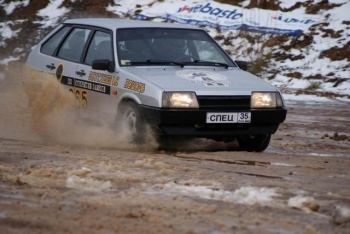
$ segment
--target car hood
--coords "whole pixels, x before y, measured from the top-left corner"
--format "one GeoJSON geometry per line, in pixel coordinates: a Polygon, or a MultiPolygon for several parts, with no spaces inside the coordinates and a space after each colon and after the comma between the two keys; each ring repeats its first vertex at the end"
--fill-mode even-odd
{"type": "Polygon", "coordinates": [[[152,83],[166,91],[194,91],[198,95],[250,95],[252,91],[276,91],[276,88],[259,78],[238,68],[231,68],[227,69],[223,68],[183,67],[185,68],[175,67],[131,67],[122,69],[125,72],[130,74],[127,75],[133,76],[140,81],[144,80],[147,83],[152,83]]]}

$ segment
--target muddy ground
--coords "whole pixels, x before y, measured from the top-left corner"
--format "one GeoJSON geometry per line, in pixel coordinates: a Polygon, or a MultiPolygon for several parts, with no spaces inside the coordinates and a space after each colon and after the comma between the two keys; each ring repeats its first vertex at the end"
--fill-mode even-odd
{"type": "MultiPolygon", "coordinates": [[[[115,145],[85,144],[68,144],[43,138],[32,133],[28,123],[31,115],[24,110],[27,104],[21,93],[5,85],[6,78],[0,82],[0,233],[216,233],[350,233],[350,104],[338,102],[287,102],[289,110],[287,120],[273,137],[270,147],[263,153],[252,153],[228,150],[227,145],[202,139],[190,143],[187,148],[176,152],[164,152],[150,148],[139,150],[133,147],[125,148],[119,141],[115,145]]],[[[102,133],[90,136],[97,142],[102,133]]]]}

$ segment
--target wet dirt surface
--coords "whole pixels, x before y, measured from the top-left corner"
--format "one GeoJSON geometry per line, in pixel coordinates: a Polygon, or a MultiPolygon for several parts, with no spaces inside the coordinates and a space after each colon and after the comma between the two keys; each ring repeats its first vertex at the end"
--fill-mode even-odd
{"type": "Polygon", "coordinates": [[[105,147],[70,145],[39,140],[34,137],[23,137],[19,132],[30,131],[22,126],[27,119],[26,115],[20,115],[21,125],[11,125],[13,116],[2,102],[1,116],[0,151],[0,233],[287,233],[350,233],[350,104],[335,102],[312,103],[288,102],[289,111],[287,120],[273,137],[270,147],[263,153],[253,153],[237,151],[228,151],[226,145],[206,140],[199,140],[190,144],[189,149],[176,152],[168,152],[153,150],[121,149],[117,147],[105,147]]]}

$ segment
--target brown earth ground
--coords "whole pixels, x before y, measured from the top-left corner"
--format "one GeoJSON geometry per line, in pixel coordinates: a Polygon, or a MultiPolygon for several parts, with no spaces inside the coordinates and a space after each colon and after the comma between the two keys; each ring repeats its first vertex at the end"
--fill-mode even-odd
{"type": "Polygon", "coordinates": [[[350,227],[350,165],[350,105],[346,103],[334,102],[311,103],[295,102],[287,102],[289,110],[287,120],[273,137],[270,147],[263,153],[252,153],[237,151],[229,151],[227,145],[206,140],[195,141],[186,149],[175,152],[158,151],[153,149],[139,150],[134,148],[124,149],[115,145],[104,147],[92,144],[80,145],[70,145],[43,139],[32,133],[28,125],[30,114],[24,111],[27,104],[22,92],[13,91],[16,84],[8,85],[5,78],[0,84],[0,233],[286,233],[350,233],[350,227]],[[236,192],[241,188],[255,188],[258,196],[251,202],[242,202],[247,194],[239,197],[236,192]],[[296,196],[315,198],[294,208],[288,205],[288,200],[296,196]],[[264,192],[262,188],[275,190],[271,200],[261,201],[264,192]]]}

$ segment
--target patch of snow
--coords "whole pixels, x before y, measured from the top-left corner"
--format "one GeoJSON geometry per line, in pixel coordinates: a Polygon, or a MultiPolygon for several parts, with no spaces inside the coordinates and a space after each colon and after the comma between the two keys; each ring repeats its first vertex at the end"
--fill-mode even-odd
{"type": "Polygon", "coordinates": [[[289,8],[293,6],[298,2],[300,1],[298,0],[279,0],[279,6],[282,8],[289,8]]]}
{"type": "Polygon", "coordinates": [[[349,98],[345,98],[339,97],[335,99],[341,102],[349,103],[350,101],[350,99],[349,98]]]}
{"type": "MultiPolygon", "coordinates": [[[[272,62],[273,66],[284,72],[293,72],[297,71],[302,73],[302,77],[314,76],[315,75],[320,75],[327,78],[320,80],[314,80],[314,82],[320,82],[320,87],[317,91],[324,91],[342,94],[349,94],[350,92],[349,84],[350,84],[349,80],[344,82],[336,87],[334,87],[334,79],[330,78],[338,78],[349,79],[350,77],[349,61],[344,59],[340,61],[333,61],[328,58],[320,58],[321,52],[334,47],[344,47],[349,40],[350,32],[346,25],[342,21],[350,21],[350,14],[348,13],[350,8],[350,1],[345,1],[336,0],[328,2],[331,3],[341,4],[343,5],[319,12],[319,15],[323,18],[323,22],[329,24],[325,26],[315,26],[316,32],[312,34],[313,39],[312,44],[306,47],[298,49],[300,55],[304,55],[304,58],[292,61],[288,59],[281,61],[272,62]],[[321,27],[328,30],[333,30],[339,34],[337,37],[325,36],[325,33],[321,31],[321,27]],[[331,73],[334,75],[327,75],[331,73]]],[[[283,49],[277,48],[275,52],[287,53],[291,55],[298,55],[294,49],[291,51],[284,51],[283,49]]],[[[283,4],[293,4],[295,1],[282,0],[283,4]]],[[[287,86],[293,86],[292,80],[295,78],[289,78],[287,86]]],[[[301,86],[297,89],[303,89],[301,86]]],[[[306,32],[308,35],[310,32],[306,32]]]]}
{"type": "Polygon", "coordinates": [[[15,21],[8,21],[6,22],[0,22],[0,36],[1,34],[0,41],[0,47],[4,47],[6,44],[6,42],[5,41],[12,38],[17,36],[21,29],[13,30],[11,27],[17,22],[15,21]]]}
{"type": "Polygon", "coordinates": [[[122,14],[122,15],[131,14],[136,10],[137,10],[136,5],[140,5],[141,6],[140,10],[141,9],[149,8],[148,4],[149,5],[157,1],[152,0],[145,0],[141,1],[137,0],[114,0],[114,3],[107,6],[106,10],[112,12],[117,15],[122,14]]]}
{"type": "Polygon", "coordinates": [[[244,8],[248,6],[250,4],[250,0],[246,0],[240,3],[240,5],[244,8]]]}
{"type": "Polygon", "coordinates": [[[341,218],[350,220],[350,207],[346,206],[342,206],[338,205],[337,204],[336,209],[338,212],[341,218]]]}
{"type": "Polygon", "coordinates": [[[64,0],[50,0],[50,1],[46,7],[38,11],[37,15],[43,19],[44,20],[39,21],[35,21],[35,23],[37,23],[41,24],[41,27],[44,28],[52,27],[56,26],[59,20],[66,14],[70,11],[68,8],[62,6],[64,0]]]}
{"type": "Polygon", "coordinates": [[[66,187],[69,188],[76,189],[84,191],[93,192],[98,192],[107,191],[111,189],[112,185],[110,181],[102,181],[91,178],[82,178],[78,176],[74,175],[67,177],[66,183],[66,187]]]}
{"type": "Polygon", "coordinates": [[[10,62],[19,60],[20,59],[19,55],[18,57],[11,56],[7,58],[6,59],[0,60],[0,65],[6,65],[10,62]]]}
{"type": "Polygon", "coordinates": [[[14,53],[18,53],[16,54],[23,52],[24,50],[25,49],[21,48],[18,47],[14,49],[13,52],[14,53]]]}
{"type": "Polygon", "coordinates": [[[270,203],[273,199],[273,197],[279,196],[275,189],[271,188],[257,187],[245,186],[247,187],[242,187],[234,191],[229,191],[221,189],[208,187],[209,186],[195,185],[184,185],[173,183],[166,183],[162,189],[162,192],[170,194],[180,195],[197,198],[220,201],[229,202],[240,204],[252,205],[257,204],[264,205],[270,203]]]}
{"type": "Polygon", "coordinates": [[[271,202],[273,197],[278,196],[278,195],[275,189],[260,187],[262,188],[253,187],[247,186],[249,187],[242,187],[234,192],[234,199],[237,203],[253,205],[254,204],[263,204],[271,202]]]}
{"type": "Polygon", "coordinates": [[[12,14],[14,10],[20,7],[24,7],[28,6],[30,1],[28,0],[20,0],[18,1],[12,1],[8,3],[1,3],[3,6],[3,8],[7,15],[8,15],[12,14]]]}
{"type": "Polygon", "coordinates": [[[278,166],[291,167],[295,167],[295,165],[284,163],[274,162],[276,163],[272,162],[274,163],[271,163],[271,165],[278,166]]]}
{"type": "Polygon", "coordinates": [[[309,153],[308,155],[312,156],[327,157],[342,156],[339,154],[333,154],[319,153],[309,153]]]}
{"type": "Polygon", "coordinates": [[[322,97],[314,95],[298,94],[300,95],[294,94],[283,94],[283,96],[284,100],[291,101],[295,101],[312,102],[329,102],[333,101],[333,100],[326,97],[322,97]]]}
{"type": "Polygon", "coordinates": [[[81,177],[84,177],[91,173],[93,171],[89,168],[85,167],[81,167],[80,169],[71,171],[69,174],[69,175],[73,175],[81,177]]]}
{"type": "Polygon", "coordinates": [[[293,208],[300,209],[306,212],[309,212],[318,210],[319,206],[316,201],[313,197],[298,195],[294,197],[291,197],[288,201],[288,206],[293,208]]]}
{"type": "MultiPolygon", "coordinates": [[[[336,87],[335,88],[333,83],[326,83],[326,82],[321,84],[322,89],[331,92],[333,92],[341,94],[349,95],[350,93],[350,78],[348,80],[341,83],[336,87]]],[[[338,74],[341,74],[341,72],[338,72],[338,74]]],[[[350,77],[350,73],[349,76],[350,77]]]]}

